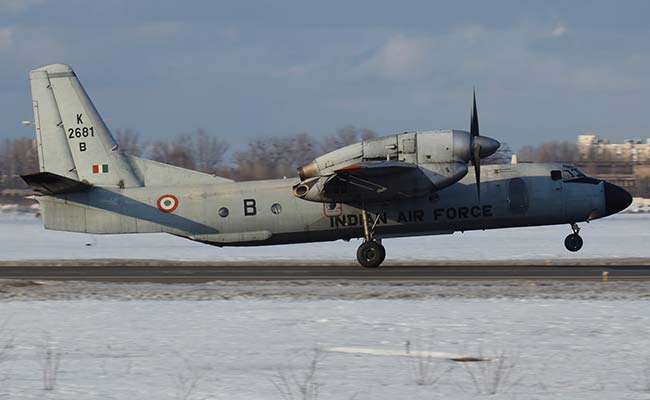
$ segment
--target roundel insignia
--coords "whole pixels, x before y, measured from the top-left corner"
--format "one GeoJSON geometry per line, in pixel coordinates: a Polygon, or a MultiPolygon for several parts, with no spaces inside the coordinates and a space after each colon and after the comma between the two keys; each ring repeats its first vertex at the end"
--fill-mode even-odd
{"type": "Polygon", "coordinates": [[[166,213],[170,213],[176,210],[179,204],[179,199],[175,196],[170,194],[166,194],[157,199],[157,206],[159,210],[166,213]]]}

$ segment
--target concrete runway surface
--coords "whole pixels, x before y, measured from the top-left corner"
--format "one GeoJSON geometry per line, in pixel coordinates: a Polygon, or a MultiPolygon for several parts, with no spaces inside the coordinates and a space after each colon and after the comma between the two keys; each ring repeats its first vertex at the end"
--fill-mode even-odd
{"type": "Polygon", "coordinates": [[[388,263],[376,269],[365,269],[354,263],[279,262],[258,263],[242,262],[195,262],[152,260],[125,260],[97,259],[91,260],[0,261],[0,279],[59,280],[69,280],[123,282],[191,283],[223,280],[234,281],[357,280],[391,280],[396,281],[496,279],[551,279],[574,280],[598,280],[607,279],[650,280],[650,259],[572,260],[497,261],[481,262],[463,262],[388,263]]]}

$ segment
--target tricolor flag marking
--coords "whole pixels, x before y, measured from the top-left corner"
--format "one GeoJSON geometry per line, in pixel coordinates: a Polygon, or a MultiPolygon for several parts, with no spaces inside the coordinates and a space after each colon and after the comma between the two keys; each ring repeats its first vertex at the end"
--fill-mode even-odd
{"type": "Polygon", "coordinates": [[[109,164],[93,164],[92,166],[92,170],[93,174],[97,174],[102,173],[102,174],[107,173],[109,172],[108,165],[109,164]]]}

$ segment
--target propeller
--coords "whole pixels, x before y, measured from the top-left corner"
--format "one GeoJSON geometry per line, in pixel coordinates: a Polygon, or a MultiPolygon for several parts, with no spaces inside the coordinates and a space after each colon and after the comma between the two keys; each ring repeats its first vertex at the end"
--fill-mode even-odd
{"type": "Polygon", "coordinates": [[[471,160],[474,166],[478,199],[480,203],[480,185],[481,181],[480,176],[480,160],[482,157],[486,157],[494,153],[499,148],[500,144],[499,142],[488,137],[481,137],[479,133],[479,126],[475,90],[473,90],[473,103],[470,126],[471,146],[471,160]]]}

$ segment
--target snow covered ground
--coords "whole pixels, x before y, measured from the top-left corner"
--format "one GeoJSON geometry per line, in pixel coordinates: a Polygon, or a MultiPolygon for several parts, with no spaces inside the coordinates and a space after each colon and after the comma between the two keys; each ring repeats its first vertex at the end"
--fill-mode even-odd
{"type": "Polygon", "coordinates": [[[287,389],[298,394],[301,385],[318,388],[320,399],[569,399],[647,399],[650,395],[650,315],[647,300],[573,300],[526,297],[480,299],[452,296],[445,298],[390,300],[368,299],[364,300],[246,299],[194,301],[181,300],[159,301],[134,300],[4,301],[0,304],[0,320],[4,321],[0,341],[9,344],[0,359],[0,398],[24,399],[285,399],[287,389]],[[445,360],[394,355],[408,352],[444,352],[492,358],[484,363],[462,363],[445,360]],[[51,390],[44,390],[43,371],[53,371],[58,358],[58,370],[51,390]],[[359,354],[329,351],[339,347],[360,348],[359,354]]]}
{"type": "MultiPolygon", "coordinates": [[[[354,240],[348,243],[342,241],[321,243],[243,248],[232,247],[221,248],[205,245],[165,234],[96,235],[44,230],[40,220],[30,216],[6,216],[0,216],[0,260],[45,259],[132,258],[140,259],[246,261],[292,260],[298,257],[302,260],[354,261],[359,241],[354,240]]],[[[571,232],[568,226],[555,226],[507,229],[458,233],[451,235],[389,239],[384,241],[387,251],[387,261],[466,260],[548,259],[571,258],[593,258],[650,257],[650,214],[621,214],[582,225],[581,234],[585,241],[583,249],[575,254],[564,249],[563,240],[571,232]]]]}

